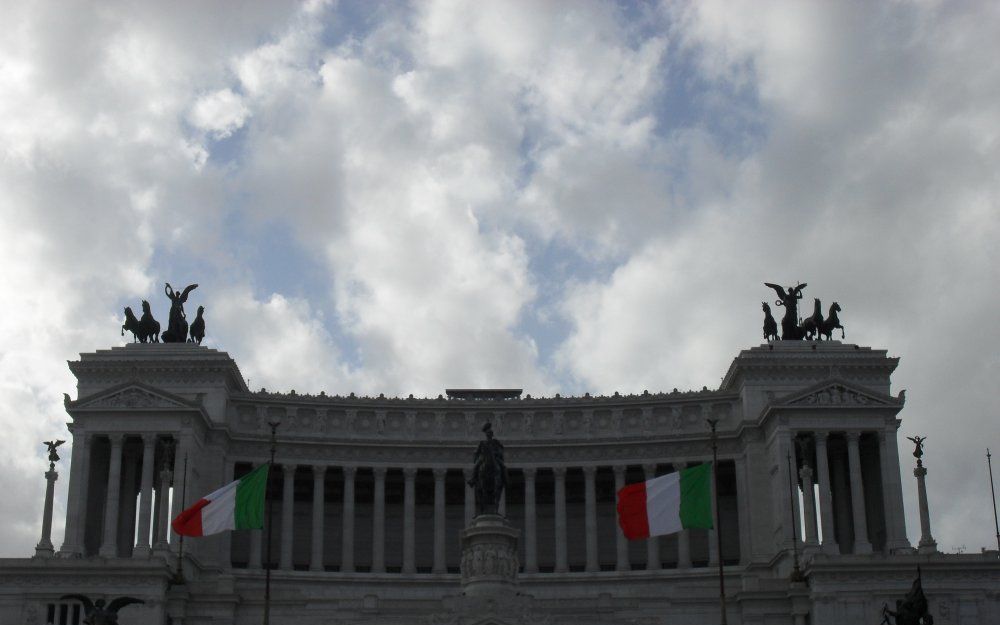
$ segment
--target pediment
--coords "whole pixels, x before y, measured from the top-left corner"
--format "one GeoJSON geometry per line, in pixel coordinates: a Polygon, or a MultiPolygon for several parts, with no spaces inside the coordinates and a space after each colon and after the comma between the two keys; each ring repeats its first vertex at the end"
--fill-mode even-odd
{"type": "Polygon", "coordinates": [[[894,397],[856,386],[844,380],[829,380],[817,385],[779,398],[772,402],[773,407],[828,407],[847,406],[855,408],[862,407],[887,407],[898,408],[903,405],[905,398],[905,391],[901,391],[898,397],[894,397]]]}
{"type": "Polygon", "coordinates": [[[132,382],[107,389],[75,401],[69,401],[67,395],[66,408],[74,410],[191,410],[200,408],[197,404],[168,392],[137,382],[132,382]]]}

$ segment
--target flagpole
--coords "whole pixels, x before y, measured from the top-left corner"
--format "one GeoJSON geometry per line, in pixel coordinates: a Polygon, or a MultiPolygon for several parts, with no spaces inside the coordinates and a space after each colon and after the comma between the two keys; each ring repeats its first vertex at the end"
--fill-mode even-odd
{"type": "Polygon", "coordinates": [[[727,625],[727,615],[723,567],[722,540],[721,511],[718,499],[719,494],[718,473],[717,442],[716,426],[719,419],[706,419],[710,426],[713,457],[714,501],[716,512],[716,521],[717,555],[720,597],[721,625],[727,625]]]}
{"type": "Polygon", "coordinates": [[[990,478],[992,501],[993,499],[993,507],[995,522],[996,539],[997,541],[998,553],[1000,553],[1000,522],[998,522],[998,517],[994,485],[991,461],[991,456],[989,448],[987,448],[987,454],[988,467],[990,478]]]}
{"type": "Polygon", "coordinates": [[[269,486],[274,463],[276,448],[276,429],[280,423],[276,422],[268,422],[271,431],[270,440],[270,457],[268,465],[268,470],[267,481],[265,485],[265,491],[267,512],[267,516],[266,549],[265,547],[266,559],[264,560],[265,570],[265,595],[263,625],[269,625],[270,599],[271,564],[270,558],[271,554],[272,526],[273,497],[269,495],[269,486]]]}
{"type": "MultiPolygon", "coordinates": [[[[182,564],[184,552],[184,534],[179,534],[177,569],[175,576],[175,583],[184,584],[182,564]]],[[[181,502],[181,509],[184,509],[186,505],[186,496],[187,479],[188,469],[187,471],[188,456],[185,452],[183,467],[181,502]]]]}
{"type": "Polygon", "coordinates": [[[791,574],[790,581],[794,583],[803,581],[803,576],[801,572],[800,567],[797,545],[798,540],[797,535],[797,527],[794,500],[795,495],[793,483],[791,458],[790,449],[786,453],[786,461],[788,470],[789,482],[789,500],[791,524],[793,539],[793,570],[791,574]]]}

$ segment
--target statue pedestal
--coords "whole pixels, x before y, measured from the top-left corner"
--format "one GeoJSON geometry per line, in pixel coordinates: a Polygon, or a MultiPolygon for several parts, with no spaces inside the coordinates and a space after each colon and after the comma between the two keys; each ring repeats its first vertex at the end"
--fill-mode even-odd
{"type": "Polygon", "coordinates": [[[483,514],[474,518],[470,526],[462,532],[462,539],[463,554],[461,564],[461,582],[464,595],[472,597],[487,596],[496,597],[516,593],[517,573],[520,566],[517,549],[520,532],[512,527],[503,516],[492,514],[483,514]]]}

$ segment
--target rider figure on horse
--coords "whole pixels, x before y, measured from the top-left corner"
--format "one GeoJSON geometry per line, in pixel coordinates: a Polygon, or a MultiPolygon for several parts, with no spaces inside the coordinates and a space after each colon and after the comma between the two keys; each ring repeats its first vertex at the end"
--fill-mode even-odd
{"type": "Polygon", "coordinates": [[[507,472],[504,457],[504,449],[502,444],[494,438],[491,423],[487,422],[482,428],[487,440],[480,441],[474,455],[473,477],[467,482],[475,491],[477,514],[497,514],[503,491],[507,484],[507,472]]]}

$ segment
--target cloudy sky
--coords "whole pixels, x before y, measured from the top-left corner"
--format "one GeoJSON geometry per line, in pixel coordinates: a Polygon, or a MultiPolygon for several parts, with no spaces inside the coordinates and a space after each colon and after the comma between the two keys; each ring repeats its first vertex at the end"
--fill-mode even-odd
{"type": "MultiPolygon", "coordinates": [[[[848,340],[902,357],[893,390],[908,389],[902,435],[925,434],[933,530],[942,549],[975,551],[994,542],[984,447],[1000,448],[996,390],[1000,372],[1000,326],[996,322],[1000,273],[1000,4],[992,2],[490,2],[454,0],[403,2],[32,3],[0,1],[0,261],[6,298],[0,317],[0,486],[0,555],[29,555],[38,539],[45,470],[43,439],[68,437],[61,393],[76,391],[65,362],[81,352],[120,344],[121,308],[149,298],[165,323],[164,284],[200,283],[188,305],[206,305],[210,345],[232,353],[254,389],[436,395],[447,386],[515,386],[535,394],[714,388],[737,351],[761,343],[760,301],[774,298],[761,282],[809,282],[805,296],[840,302],[848,340]]],[[[910,540],[920,538],[908,453],[903,468],[910,540]]],[[[53,536],[61,544],[67,469],[64,462],[53,536]]]]}

